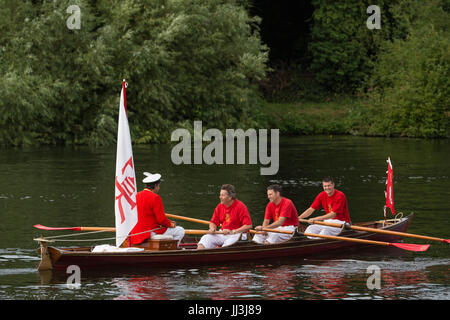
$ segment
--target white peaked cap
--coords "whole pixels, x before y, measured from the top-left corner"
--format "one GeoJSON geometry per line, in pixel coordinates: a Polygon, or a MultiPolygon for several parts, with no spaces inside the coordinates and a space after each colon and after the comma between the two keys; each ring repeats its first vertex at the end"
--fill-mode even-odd
{"type": "Polygon", "coordinates": [[[161,179],[161,175],[157,173],[156,174],[152,174],[147,172],[144,172],[145,177],[142,181],[144,182],[142,183],[151,183],[159,181],[161,179]]]}

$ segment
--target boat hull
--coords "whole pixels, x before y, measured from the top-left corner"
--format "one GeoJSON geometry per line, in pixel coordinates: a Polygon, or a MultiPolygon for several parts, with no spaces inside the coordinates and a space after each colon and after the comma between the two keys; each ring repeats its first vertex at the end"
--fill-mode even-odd
{"type": "MultiPolygon", "coordinates": [[[[200,250],[193,249],[154,251],[124,252],[116,253],[106,252],[96,253],[90,252],[90,248],[68,248],[64,249],[52,247],[46,248],[51,260],[53,270],[66,270],[69,265],[76,265],[82,269],[110,268],[114,267],[121,268],[146,268],[171,267],[225,263],[285,258],[292,257],[305,257],[325,253],[334,253],[338,254],[345,249],[356,249],[370,245],[338,240],[318,239],[311,239],[301,236],[280,244],[264,245],[256,244],[250,241],[241,242],[236,245],[221,248],[200,250]]],[[[399,240],[399,236],[349,230],[343,230],[341,236],[367,240],[373,240],[390,242],[399,240]]],[[[381,228],[385,230],[405,232],[413,217],[413,213],[397,222],[381,228]]],[[[381,223],[374,222],[363,225],[380,227],[381,223]]]]}

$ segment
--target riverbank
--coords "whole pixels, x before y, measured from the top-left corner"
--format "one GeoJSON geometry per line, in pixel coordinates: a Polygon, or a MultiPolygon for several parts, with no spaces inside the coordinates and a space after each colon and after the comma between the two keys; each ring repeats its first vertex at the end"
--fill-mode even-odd
{"type": "Polygon", "coordinates": [[[356,135],[360,134],[358,126],[361,112],[361,103],[355,99],[345,97],[343,98],[329,99],[323,102],[305,101],[294,102],[292,103],[265,102],[262,108],[262,112],[266,120],[269,127],[279,129],[281,134],[288,135],[304,135],[327,134],[351,134],[356,135]]]}
{"type": "MultiPolygon", "coordinates": [[[[289,136],[300,135],[338,134],[343,135],[347,134],[361,136],[378,136],[399,137],[428,138],[423,136],[412,134],[404,132],[385,130],[384,118],[380,113],[376,114],[373,107],[370,109],[364,101],[355,97],[347,96],[342,97],[328,98],[322,101],[314,101],[306,100],[295,102],[271,102],[265,101],[262,107],[262,117],[269,128],[278,128],[281,134],[289,136]]],[[[450,131],[448,128],[446,138],[450,138],[450,131]]]]}

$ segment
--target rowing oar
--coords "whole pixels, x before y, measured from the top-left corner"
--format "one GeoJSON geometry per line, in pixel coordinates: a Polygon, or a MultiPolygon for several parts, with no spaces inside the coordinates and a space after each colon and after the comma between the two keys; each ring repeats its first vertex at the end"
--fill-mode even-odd
{"type": "MultiPolygon", "coordinates": [[[[210,223],[210,222],[205,220],[193,218],[177,215],[166,213],[165,214],[166,216],[170,218],[188,221],[190,222],[194,222],[202,224],[209,225],[210,223]]],[[[262,233],[254,230],[250,230],[251,233],[262,233]]],[[[217,231],[214,233],[222,233],[222,231],[217,231]]],[[[206,232],[205,234],[208,233],[210,232],[206,232]]],[[[197,234],[202,234],[200,233],[196,233],[197,234]]],[[[275,231],[273,232],[277,232],[279,231],[275,231]]],[[[192,233],[192,234],[196,234],[194,233],[192,233]]]]}
{"type": "MultiPolygon", "coordinates": [[[[404,250],[421,252],[419,251],[426,251],[430,245],[422,245],[403,243],[393,243],[380,241],[352,238],[336,236],[322,235],[316,234],[302,233],[304,236],[317,237],[336,240],[370,244],[396,247],[404,250]]],[[[166,213],[166,216],[171,218],[184,220],[194,222],[205,224],[209,224],[209,222],[205,220],[198,219],[192,218],[176,215],[166,213]]],[[[263,228],[263,231],[270,232],[284,233],[288,234],[292,234],[292,232],[282,230],[278,230],[263,228]]],[[[259,231],[250,230],[251,233],[256,233],[259,231]]]]}
{"type": "MultiPolygon", "coordinates": [[[[450,239],[445,239],[434,237],[426,236],[415,234],[403,232],[385,230],[381,229],[372,228],[357,226],[355,225],[345,224],[345,228],[350,228],[354,230],[364,231],[384,234],[395,235],[404,237],[408,237],[422,239],[426,240],[437,241],[446,243],[450,243],[450,239]]],[[[321,221],[314,221],[314,224],[316,224],[334,227],[340,228],[342,227],[340,224],[321,221]]],[[[300,223],[301,222],[307,223],[309,221],[305,219],[299,219],[300,223]]]]}
{"type": "Polygon", "coordinates": [[[315,234],[303,233],[303,235],[313,237],[317,237],[336,240],[340,240],[354,242],[369,244],[388,246],[391,246],[399,248],[404,250],[420,252],[422,251],[426,251],[429,247],[431,245],[421,245],[405,243],[395,243],[379,241],[362,239],[336,236],[324,235],[315,234]]]}
{"type": "MultiPolygon", "coordinates": [[[[37,223],[34,227],[42,230],[55,231],[63,230],[84,231],[104,231],[115,232],[117,228],[111,227],[49,227],[38,224],[37,223]]],[[[184,229],[186,234],[195,235],[199,235],[206,234],[210,231],[208,230],[188,229],[184,229]]],[[[216,233],[222,233],[221,231],[217,231],[216,233]]]]}
{"type": "MultiPolygon", "coordinates": [[[[177,215],[166,213],[165,214],[166,216],[170,218],[184,220],[186,221],[199,223],[208,225],[211,223],[210,222],[205,220],[193,218],[177,215]]],[[[270,232],[285,233],[284,231],[268,229],[263,229],[263,231],[270,232]]],[[[256,234],[260,234],[261,232],[254,230],[249,230],[250,233],[256,234]]],[[[214,233],[222,233],[221,231],[217,231],[214,233]]],[[[288,232],[286,233],[292,234],[292,232],[288,232]]]]}
{"type": "MultiPolygon", "coordinates": [[[[205,230],[189,229],[185,229],[185,234],[194,235],[201,235],[208,234],[209,232],[209,230],[205,230]]],[[[224,232],[220,231],[216,231],[215,233],[221,234],[224,232]]]]}
{"type": "Polygon", "coordinates": [[[170,218],[183,220],[191,222],[195,222],[197,223],[209,225],[210,222],[205,220],[198,219],[182,216],[166,213],[165,214],[166,216],[170,218]]]}
{"type": "MultiPolygon", "coordinates": [[[[317,237],[335,240],[343,241],[347,241],[368,244],[380,245],[387,246],[391,246],[410,251],[414,251],[418,252],[425,251],[429,248],[430,245],[421,245],[405,243],[395,243],[379,241],[362,239],[345,237],[338,236],[324,235],[318,234],[302,233],[298,233],[309,237],[317,237]]],[[[291,232],[282,230],[275,230],[263,228],[263,231],[270,232],[276,232],[280,233],[291,234],[291,232]]]]}
{"type": "MultiPolygon", "coordinates": [[[[55,227],[50,227],[44,226],[40,224],[35,224],[34,227],[43,230],[54,231],[63,230],[84,231],[106,231],[115,232],[116,229],[112,227],[55,227]]],[[[166,216],[171,218],[184,220],[188,221],[201,223],[210,225],[209,224],[209,222],[204,220],[196,219],[182,216],[174,215],[166,213],[166,216]]]]}
{"type": "Polygon", "coordinates": [[[35,224],[34,227],[42,230],[55,231],[64,230],[83,231],[104,231],[115,232],[117,228],[111,227],[50,227],[44,226],[40,224],[35,224]]]}

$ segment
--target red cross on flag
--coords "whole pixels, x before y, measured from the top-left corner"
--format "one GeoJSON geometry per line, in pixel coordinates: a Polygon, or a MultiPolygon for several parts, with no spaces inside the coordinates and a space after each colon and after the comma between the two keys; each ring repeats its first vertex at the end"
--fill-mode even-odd
{"type": "Polygon", "coordinates": [[[386,183],[387,187],[386,193],[385,191],[386,203],[384,209],[385,220],[386,218],[386,208],[390,208],[392,214],[395,215],[394,203],[393,186],[393,170],[390,158],[389,156],[387,162],[388,164],[387,179],[386,183]]]}
{"type": "Polygon", "coordinates": [[[129,233],[137,223],[138,216],[137,215],[136,196],[137,192],[134,165],[131,140],[127,116],[126,101],[126,83],[124,79],[120,99],[120,105],[118,125],[117,150],[116,159],[115,188],[115,215],[116,237],[116,246],[119,247],[127,237],[129,233]]]}

